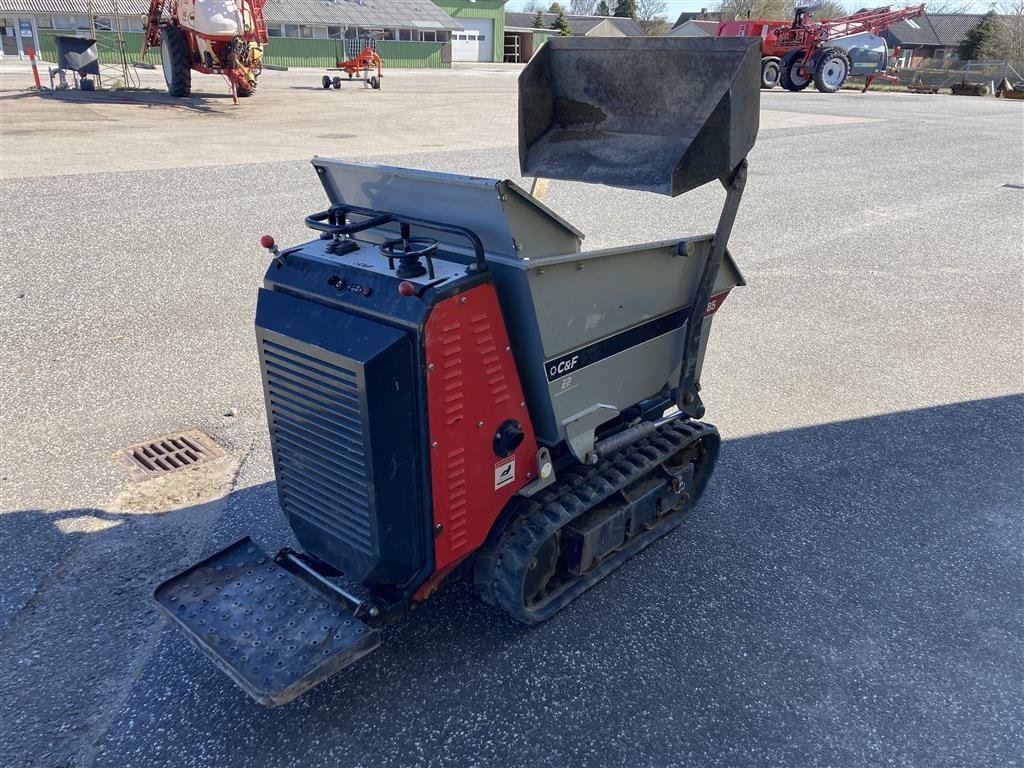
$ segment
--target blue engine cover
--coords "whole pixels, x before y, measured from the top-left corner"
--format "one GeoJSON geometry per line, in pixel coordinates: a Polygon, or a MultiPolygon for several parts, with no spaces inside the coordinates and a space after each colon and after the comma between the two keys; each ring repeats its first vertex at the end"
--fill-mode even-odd
{"type": "MultiPolygon", "coordinates": [[[[428,557],[423,519],[423,490],[414,370],[414,337],[410,331],[333,306],[283,292],[261,289],[257,305],[256,330],[280,503],[301,545],[311,554],[364,584],[403,585],[423,570],[428,557]]],[[[308,267],[292,274],[301,283],[312,276],[308,267]]]]}

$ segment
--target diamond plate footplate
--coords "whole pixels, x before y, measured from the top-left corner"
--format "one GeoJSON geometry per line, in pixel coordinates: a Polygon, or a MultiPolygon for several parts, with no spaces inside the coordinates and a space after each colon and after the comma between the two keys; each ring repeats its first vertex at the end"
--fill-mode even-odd
{"type": "Polygon", "coordinates": [[[157,587],[153,596],[166,617],[254,699],[269,707],[286,703],[376,648],[379,643],[378,632],[304,580],[281,567],[247,536],[157,587]]]}

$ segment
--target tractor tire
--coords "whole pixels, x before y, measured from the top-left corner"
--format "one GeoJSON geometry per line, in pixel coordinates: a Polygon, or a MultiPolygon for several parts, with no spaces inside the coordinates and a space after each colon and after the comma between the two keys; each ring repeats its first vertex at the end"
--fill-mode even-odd
{"type": "Polygon", "coordinates": [[[176,26],[163,26],[160,30],[160,40],[161,60],[165,81],[170,95],[179,98],[189,97],[191,90],[191,67],[189,49],[184,32],[176,26]]]}
{"type": "Polygon", "coordinates": [[[845,84],[850,72],[850,60],[843,51],[833,48],[828,48],[815,57],[813,80],[817,91],[824,93],[835,93],[845,84]]]}
{"type": "Polygon", "coordinates": [[[761,68],[761,78],[760,85],[761,89],[772,89],[779,84],[781,71],[779,58],[774,57],[762,59],[761,68]]]}
{"type": "Polygon", "coordinates": [[[330,75],[323,75],[321,82],[323,89],[327,90],[331,88],[332,82],[330,75]]]}
{"type": "Polygon", "coordinates": [[[801,76],[798,71],[799,65],[804,56],[804,52],[799,50],[794,50],[786,54],[780,61],[780,84],[787,90],[794,92],[802,91],[810,85],[812,79],[801,76]]]}
{"type": "Polygon", "coordinates": [[[379,78],[374,75],[369,78],[369,84],[371,88],[375,90],[379,90],[381,86],[381,82],[379,78]]]}

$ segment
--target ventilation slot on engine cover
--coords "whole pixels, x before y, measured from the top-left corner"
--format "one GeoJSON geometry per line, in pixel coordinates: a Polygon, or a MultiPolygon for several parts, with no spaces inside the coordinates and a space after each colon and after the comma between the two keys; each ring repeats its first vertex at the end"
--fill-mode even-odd
{"type": "Polygon", "coordinates": [[[189,430],[183,432],[168,434],[151,441],[134,445],[116,452],[114,457],[128,469],[132,480],[137,482],[168,473],[205,463],[224,455],[224,451],[207,435],[197,430],[189,430]]]}

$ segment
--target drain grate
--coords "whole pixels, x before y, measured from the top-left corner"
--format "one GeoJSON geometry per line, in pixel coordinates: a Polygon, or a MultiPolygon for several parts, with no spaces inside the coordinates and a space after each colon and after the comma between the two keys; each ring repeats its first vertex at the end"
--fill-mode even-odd
{"type": "Polygon", "coordinates": [[[115,453],[113,457],[127,468],[133,481],[139,481],[205,463],[223,456],[224,452],[211,437],[198,430],[188,430],[162,436],[153,440],[127,447],[115,453]]]}

